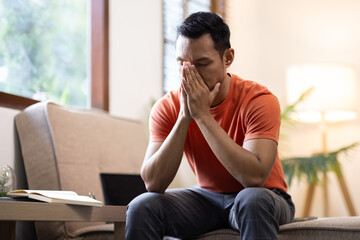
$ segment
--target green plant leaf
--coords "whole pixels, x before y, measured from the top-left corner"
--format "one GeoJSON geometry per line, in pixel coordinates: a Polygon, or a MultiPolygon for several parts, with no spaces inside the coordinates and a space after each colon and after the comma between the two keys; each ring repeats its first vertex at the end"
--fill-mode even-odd
{"type": "Polygon", "coordinates": [[[292,180],[296,175],[299,181],[304,177],[305,177],[308,183],[318,183],[319,179],[319,173],[326,173],[330,171],[334,172],[337,174],[341,174],[341,167],[338,161],[338,154],[347,154],[349,150],[353,149],[359,146],[359,143],[353,143],[353,144],[343,147],[335,151],[331,152],[327,154],[320,153],[309,157],[295,157],[283,159],[281,161],[286,179],[289,186],[291,186],[292,180]]]}

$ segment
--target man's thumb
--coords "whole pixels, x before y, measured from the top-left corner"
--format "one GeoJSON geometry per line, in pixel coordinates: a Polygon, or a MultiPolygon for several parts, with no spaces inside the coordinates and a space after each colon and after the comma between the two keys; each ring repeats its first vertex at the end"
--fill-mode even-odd
{"type": "Polygon", "coordinates": [[[219,92],[220,87],[220,83],[217,83],[214,87],[212,91],[211,92],[212,97],[215,98],[216,96],[219,92]]]}

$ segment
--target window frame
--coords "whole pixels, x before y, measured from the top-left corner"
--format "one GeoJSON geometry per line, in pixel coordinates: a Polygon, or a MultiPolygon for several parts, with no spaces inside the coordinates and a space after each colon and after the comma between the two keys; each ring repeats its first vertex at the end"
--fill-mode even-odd
{"type": "MultiPolygon", "coordinates": [[[[91,107],[103,110],[109,112],[109,0],[91,0],[91,72],[91,107]]],[[[39,101],[33,99],[11,94],[0,91],[0,107],[3,107],[21,110],[39,101]]]]}

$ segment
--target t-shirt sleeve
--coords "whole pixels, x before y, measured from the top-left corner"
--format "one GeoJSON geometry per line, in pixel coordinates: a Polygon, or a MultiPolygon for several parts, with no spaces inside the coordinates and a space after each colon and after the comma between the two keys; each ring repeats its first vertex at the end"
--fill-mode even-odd
{"type": "Polygon", "coordinates": [[[250,101],[245,115],[245,120],[246,130],[245,137],[244,141],[252,139],[261,138],[271,139],[278,142],[279,138],[279,134],[281,121],[281,113],[280,106],[278,100],[274,95],[270,94],[265,94],[257,97],[250,101]]]}
{"type": "Polygon", "coordinates": [[[173,97],[167,95],[162,98],[156,102],[152,109],[150,114],[149,121],[150,141],[155,142],[164,142],[167,137],[171,131],[176,121],[178,113],[178,107],[173,97]]]}

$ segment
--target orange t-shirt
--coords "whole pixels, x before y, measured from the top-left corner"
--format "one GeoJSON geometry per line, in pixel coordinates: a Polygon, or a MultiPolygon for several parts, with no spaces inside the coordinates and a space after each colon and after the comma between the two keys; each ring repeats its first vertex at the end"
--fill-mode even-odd
{"type": "MultiPolygon", "coordinates": [[[[219,105],[210,109],[211,114],[219,124],[236,143],[242,146],[244,141],[251,139],[260,138],[272,139],[278,143],[280,124],[280,107],[277,98],[265,87],[252,81],[244,80],[235,75],[231,75],[231,85],[226,99],[219,105]]],[[[184,150],[185,154],[190,166],[197,178],[198,184],[205,189],[217,192],[228,193],[239,192],[245,187],[233,177],[218,160],[207,143],[195,121],[192,121],[188,130],[184,150]]],[[[180,108],[180,98],[181,94],[180,89],[169,92],[156,103],[152,110],[150,118],[150,140],[156,142],[163,142],[171,131],[177,119],[180,108]]],[[[264,185],[265,188],[276,188],[287,192],[287,186],[285,181],[282,167],[278,156],[267,180],[264,185]]]]}

